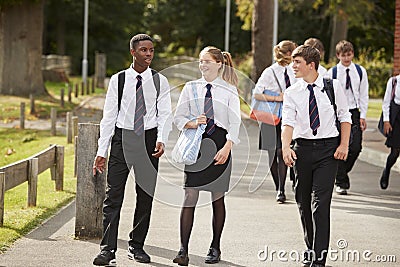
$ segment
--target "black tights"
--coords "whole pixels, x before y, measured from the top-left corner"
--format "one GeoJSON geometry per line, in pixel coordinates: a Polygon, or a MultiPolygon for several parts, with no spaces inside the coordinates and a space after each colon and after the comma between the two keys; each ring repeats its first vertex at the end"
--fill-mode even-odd
{"type": "MultiPolygon", "coordinates": [[[[185,196],[183,206],[181,212],[180,222],[180,226],[181,248],[185,249],[188,253],[188,245],[193,225],[194,217],[195,207],[197,203],[199,195],[199,191],[195,189],[185,188],[185,196]]],[[[213,217],[212,223],[213,235],[213,239],[211,245],[212,248],[220,249],[220,242],[221,236],[225,221],[225,213],[224,192],[211,192],[212,199],[213,217]]]]}
{"type": "Polygon", "coordinates": [[[269,159],[273,158],[270,169],[275,184],[276,190],[276,191],[280,191],[284,192],[285,190],[285,183],[287,171],[287,167],[283,159],[282,150],[281,148],[277,148],[276,150],[268,150],[269,159]]]}
{"type": "Polygon", "coordinates": [[[399,157],[400,152],[400,148],[393,148],[392,146],[390,153],[387,158],[385,170],[387,177],[389,177],[390,171],[393,166],[396,162],[398,157],[399,157]]]}

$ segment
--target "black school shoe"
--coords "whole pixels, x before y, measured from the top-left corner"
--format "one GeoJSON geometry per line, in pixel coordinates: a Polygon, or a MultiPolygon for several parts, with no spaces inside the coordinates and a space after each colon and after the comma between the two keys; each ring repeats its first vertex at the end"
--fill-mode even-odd
{"type": "Polygon", "coordinates": [[[173,263],[177,263],[180,266],[188,266],[189,260],[188,254],[186,250],[183,248],[181,248],[178,253],[176,257],[173,259],[173,263]]]}
{"type": "Polygon", "coordinates": [[[116,266],[115,251],[103,250],[94,258],[93,263],[94,265],[99,266],[116,266]]]}
{"type": "Polygon", "coordinates": [[[213,264],[218,263],[221,259],[221,251],[218,249],[211,247],[210,247],[207,255],[205,259],[205,263],[209,264],[213,264]]]}
{"type": "Polygon", "coordinates": [[[385,190],[386,188],[387,190],[389,180],[389,176],[387,172],[386,173],[386,169],[384,169],[382,173],[382,175],[380,181],[380,185],[381,189],[385,190]]]}
{"type": "Polygon", "coordinates": [[[136,248],[129,246],[128,249],[128,258],[132,260],[134,260],[140,263],[150,263],[151,260],[149,255],[142,249],[144,248],[136,248]]]}

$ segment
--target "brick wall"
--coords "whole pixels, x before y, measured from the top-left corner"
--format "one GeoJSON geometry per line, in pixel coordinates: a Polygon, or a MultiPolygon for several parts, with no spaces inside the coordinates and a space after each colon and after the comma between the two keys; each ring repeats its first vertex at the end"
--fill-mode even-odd
{"type": "Polygon", "coordinates": [[[395,20],[395,26],[394,45],[394,59],[393,74],[396,75],[400,74],[400,0],[396,0],[395,20]]]}

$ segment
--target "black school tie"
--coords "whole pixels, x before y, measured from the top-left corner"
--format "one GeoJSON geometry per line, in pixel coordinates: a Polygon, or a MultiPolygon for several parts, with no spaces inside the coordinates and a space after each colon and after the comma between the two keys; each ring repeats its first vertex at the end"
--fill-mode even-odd
{"type": "Polygon", "coordinates": [[[397,83],[397,79],[398,78],[394,77],[392,79],[392,89],[391,96],[391,100],[394,100],[395,96],[395,94],[397,83]]]}
{"type": "Polygon", "coordinates": [[[212,85],[211,84],[207,84],[206,86],[207,90],[205,97],[204,107],[204,111],[207,118],[207,126],[205,130],[205,132],[209,135],[211,135],[215,130],[214,116],[213,107],[213,103],[212,99],[211,90],[212,85]]]}
{"type": "Polygon", "coordinates": [[[310,92],[309,99],[309,110],[310,126],[313,132],[314,137],[317,133],[317,130],[320,125],[319,115],[318,111],[318,107],[316,101],[313,88],[315,85],[316,84],[311,85],[310,83],[307,87],[310,92]]]}
{"type": "Polygon", "coordinates": [[[349,75],[349,71],[350,71],[348,67],[346,70],[346,86],[345,88],[347,89],[352,88],[350,77],[349,75]]]}
{"type": "Polygon", "coordinates": [[[290,87],[291,83],[290,84],[290,79],[287,73],[287,68],[285,68],[284,75],[286,88],[290,87]]]}
{"type": "Polygon", "coordinates": [[[142,78],[139,74],[136,78],[137,78],[136,91],[136,100],[135,115],[134,128],[134,132],[139,136],[143,134],[144,130],[144,116],[146,113],[145,101],[144,100],[142,82],[142,78]]]}

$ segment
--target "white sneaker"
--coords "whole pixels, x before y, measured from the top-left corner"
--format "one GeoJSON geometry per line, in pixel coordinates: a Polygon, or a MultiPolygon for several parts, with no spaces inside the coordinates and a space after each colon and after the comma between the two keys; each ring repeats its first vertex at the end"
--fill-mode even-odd
{"type": "Polygon", "coordinates": [[[345,189],[339,186],[336,187],[336,192],[340,195],[347,195],[347,189],[345,189]]]}

